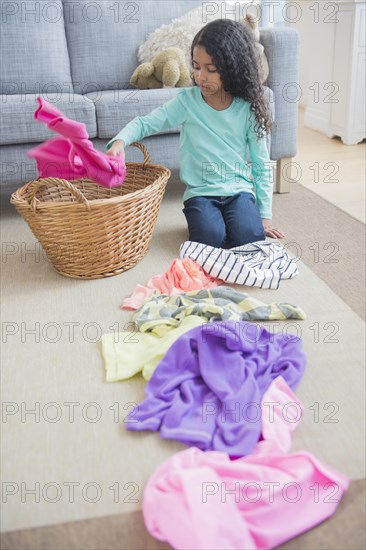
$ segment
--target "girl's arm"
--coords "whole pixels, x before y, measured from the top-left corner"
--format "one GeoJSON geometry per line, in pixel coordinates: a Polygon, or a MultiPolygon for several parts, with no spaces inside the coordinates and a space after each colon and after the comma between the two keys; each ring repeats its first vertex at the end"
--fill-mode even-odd
{"type": "Polygon", "coordinates": [[[135,141],[140,141],[146,137],[163,131],[169,128],[173,128],[182,124],[185,120],[186,110],[183,102],[180,96],[182,92],[177,94],[177,96],[160,107],[156,108],[148,115],[140,117],[136,117],[130,122],[113,138],[109,141],[106,147],[107,152],[109,151],[116,140],[123,142],[115,146],[112,151],[118,151],[123,152],[125,145],[129,145],[135,141]]]}
{"type": "Polygon", "coordinates": [[[254,114],[250,111],[249,122],[249,127],[247,133],[247,141],[249,149],[250,157],[252,164],[252,174],[256,188],[256,196],[258,208],[261,216],[265,235],[272,238],[282,238],[285,236],[282,231],[273,227],[272,218],[273,177],[271,163],[268,152],[266,138],[265,136],[259,139],[254,131],[254,114]]]}
{"type": "Polygon", "coordinates": [[[272,219],[273,178],[272,173],[271,163],[268,152],[266,140],[265,136],[259,139],[254,129],[255,118],[252,112],[250,112],[247,134],[247,141],[252,167],[252,174],[256,189],[256,198],[260,214],[263,219],[272,219]]]}

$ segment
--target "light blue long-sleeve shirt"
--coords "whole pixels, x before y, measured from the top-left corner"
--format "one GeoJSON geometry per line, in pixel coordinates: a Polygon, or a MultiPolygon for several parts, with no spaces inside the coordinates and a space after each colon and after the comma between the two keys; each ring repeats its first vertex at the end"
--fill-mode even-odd
{"type": "Polygon", "coordinates": [[[210,107],[204,100],[198,86],[189,88],[183,88],[179,90],[176,97],[144,116],[135,118],[122,129],[106,146],[107,151],[115,140],[120,139],[127,145],[169,128],[181,127],[180,138],[180,178],[186,186],[183,200],[198,196],[230,196],[243,191],[251,192],[255,195],[261,217],[272,219],[272,195],[273,191],[272,172],[265,136],[258,140],[254,130],[255,116],[249,109],[250,103],[236,97],[227,109],[220,111],[210,107]],[[251,165],[246,161],[246,149],[248,145],[251,165]]]}

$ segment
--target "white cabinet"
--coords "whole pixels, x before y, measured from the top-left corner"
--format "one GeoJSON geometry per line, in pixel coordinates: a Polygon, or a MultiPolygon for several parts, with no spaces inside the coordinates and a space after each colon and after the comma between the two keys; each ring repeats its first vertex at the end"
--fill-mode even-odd
{"type": "MultiPolygon", "coordinates": [[[[329,64],[327,68],[328,81],[317,83],[323,91],[323,95],[319,100],[314,87],[313,94],[309,94],[305,113],[304,122],[306,126],[322,131],[330,137],[340,136],[344,144],[351,145],[359,143],[366,138],[365,93],[365,51],[366,5],[364,1],[356,0],[332,1],[335,11],[332,18],[321,20],[313,27],[318,39],[325,38],[332,42],[325,47],[329,50],[329,64]]],[[[308,69],[310,78],[313,70],[314,77],[320,77],[316,72],[316,59],[312,59],[308,69]]]]}

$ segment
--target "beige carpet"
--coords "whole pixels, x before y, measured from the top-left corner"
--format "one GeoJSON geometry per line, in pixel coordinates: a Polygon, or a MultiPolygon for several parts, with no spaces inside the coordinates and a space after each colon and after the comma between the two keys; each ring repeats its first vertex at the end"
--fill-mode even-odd
{"type": "MultiPolygon", "coordinates": [[[[185,222],[180,203],[181,188],[172,182],[165,198],[149,253],[134,269],[113,278],[91,281],[79,281],[59,276],[44,257],[29,229],[16,212],[4,204],[2,215],[2,379],[3,421],[1,457],[3,490],[2,518],[3,548],[162,548],[143,533],[140,514],[143,487],[150,474],[164,459],[184,446],[176,442],[161,440],[156,433],[131,433],[124,429],[123,420],[132,406],[143,398],[144,382],[140,377],[121,383],[105,384],[99,343],[100,334],[125,327],[132,315],[119,309],[122,299],[130,293],[137,282],[145,282],[152,274],[163,272],[177,254],[179,245],[186,237],[185,222]]],[[[360,317],[364,307],[360,264],[362,260],[362,225],[311,192],[295,185],[291,195],[275,196],[275,219],[286,231],[285,245],[296,241],[302,252],[299,277],[282,283],[278,290],[245,289],[265,301],[287,301],[302,306],[309,316],[305,321],[291,324],[285,322],[273,328],[301,334],[308,359],[307,372],[297,392],[305,407],[304,418],[293,439],[293,450],[305,449],[356,480],[365,477],[364,323],[360,317]],[[324,247],[336,242],[338,249],[324,247]]],[[[329,536],[329,547],[361,548],[362,526],[357,523],[358,542],[348,547],[344,528],[331,540],[329,530],[319,537],[316,530],[302,536],[311,538],[301,548],[324,548],[329,536]]],[[[343,504],[357,522],[361,507],[354,503],[361,491],[356,483],[355,495],[343,504]]]]}
{"type": "MultiPolygon", "coordinates": [[[[79,549],[90,550],[160,550],[171,549],[170,545],[158,541],[152,538],[145,529],[141,512],[130,513],[45,527],[7,533],[2,536],[2,550],[75,550],[79,549]]],[[[366,546],[364,526],[364,516],[361,511],[365,509],[365,480],[353,481],[339,506],[335,515],[315,528],[279,547],[284,550],[346,550],[363,550],[366,546]]]]}

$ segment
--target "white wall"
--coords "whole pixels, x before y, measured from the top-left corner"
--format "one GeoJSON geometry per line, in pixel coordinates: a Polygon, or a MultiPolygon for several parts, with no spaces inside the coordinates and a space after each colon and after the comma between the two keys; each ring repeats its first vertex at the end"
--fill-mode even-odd
{"type": "Polygon", "coordinates": [[[323,103],[323,108],[327,109],[327,105],[324,101],[332,90],[331,84],[333,69],[333,50],[335,26],[337,17],[337,6],[335,2],[300,0],[293,2],[286,0],[287,6],[287,16],[286,25],[295,28],[300,34],[300,77],[301,97],[299,104],[304,107],[316,100],[318,94],[318,100],[323,103]],[[296,8],[292,8],[296,3],[296,8]]]}
{"type": "Polygon", "coordinates": [[[366,38],[365,34],[366,6],[364,0],[335,0],[327,2],[300,0],[293,2],[287,0],[287,6],[295,9],[297,18],[292,20],[290,11],[288,24],[299,31],[301,43],[300,66],[300,84],[302,93],[299,103],[305,107],[304,125],[320,131],[331,137],[335,135],[340,136],[343,142],[348,145],[357,144],[366,137],[365,102],[365,70],[366,38]]]}
{"type": "Polygon", "coordinates": [[[262,17],[260,25],[264,27],[281,26],[285,25],[284,19],[284,15],[286,15],[286,0],[262,0],[261,5],[262,17]]]}

